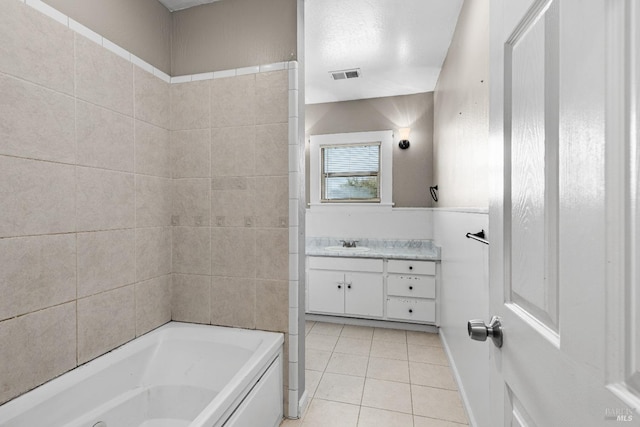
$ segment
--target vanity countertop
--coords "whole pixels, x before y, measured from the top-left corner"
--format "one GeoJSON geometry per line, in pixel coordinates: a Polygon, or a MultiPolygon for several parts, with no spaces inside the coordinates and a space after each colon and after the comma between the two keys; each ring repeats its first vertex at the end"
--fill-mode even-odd
{"type": "Polygon", "coordinates": [[[384,239],[346,238],[341,239],[328,237],[308,237],[306,240],[306,255],[311,256],[336,257],[369,258],[419,260],[440,261],[440,248],[434,244],[432,240],[406,240],[384,239]],[[353,241],[357,241],[357,248],[341,248],[342,245],[341,240],[353,241]],[[359,250],[359,248],[369,248],[365,251],[359,250]]]}

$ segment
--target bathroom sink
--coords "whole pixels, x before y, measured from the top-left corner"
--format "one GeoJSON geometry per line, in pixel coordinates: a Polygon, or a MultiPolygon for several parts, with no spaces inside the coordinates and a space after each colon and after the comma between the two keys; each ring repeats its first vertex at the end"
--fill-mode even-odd
{"type": "Polygon", "coordinates": [[[330,247],[325,247],[325,250],[329,251],[338,252],[355,253],[366,252],[370,251],[370,248],[366,247],[353,247],[333,246],[328,246],[330,247]]]}

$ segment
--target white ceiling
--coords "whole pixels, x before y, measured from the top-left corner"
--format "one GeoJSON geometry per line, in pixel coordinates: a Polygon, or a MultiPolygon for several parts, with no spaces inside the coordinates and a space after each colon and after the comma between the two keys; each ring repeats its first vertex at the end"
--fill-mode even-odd
{"type": "MultiPolygon", "coordinates": [[[[433,91],[435,86],[453,34],[463,0],[305,0],[305,77],[306,103],[310,104],[410,94],[433,91]],[[360,68],[361,78],[333,81],[329,71],[360,68]]],[[[219,0],[158,0],[171,11],[179,10],[219,0]]]]}
{"type": "Polygon", "coordinates": [[[306,103],[310,104],[418,93],[434,90],[444,60],[449,47],[463,0],[305,0],[305,31],[306,103]],[[333,81],[329,71],[360,68],[361,78],[333,81]]]}

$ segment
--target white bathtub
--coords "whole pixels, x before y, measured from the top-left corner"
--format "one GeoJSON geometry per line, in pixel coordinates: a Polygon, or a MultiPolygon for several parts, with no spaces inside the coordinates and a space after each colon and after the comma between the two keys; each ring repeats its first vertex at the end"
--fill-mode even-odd
{"type": "Polygon", "coordinates": [[[0,407],[0,427],[94,427],[96,423],[100,427],[271,427],[279,425],[283,412],[282,353],[283,335],[275,333],[171,322],[51,381],[5,404],[0,407]]]}

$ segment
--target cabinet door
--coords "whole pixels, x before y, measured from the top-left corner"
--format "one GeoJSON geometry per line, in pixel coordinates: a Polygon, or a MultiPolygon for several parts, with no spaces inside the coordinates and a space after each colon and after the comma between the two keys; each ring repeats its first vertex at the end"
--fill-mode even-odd
{"type": "Polygon", "coordinates": [[[345,278],[343,272],[339,272],[320,270],[309,270],[308,286],[309,296],[309,311],[316,312],[340,314],[344,314],[344,298],[345,278]]]}
{"type": "Polygon", "coordinates": [[[369,317],[383,317],[383,279],[382,275],[375,273],[354,273],[345,273],[346,288],[345,293],[345,314],[366,316],[369,317]]]}

